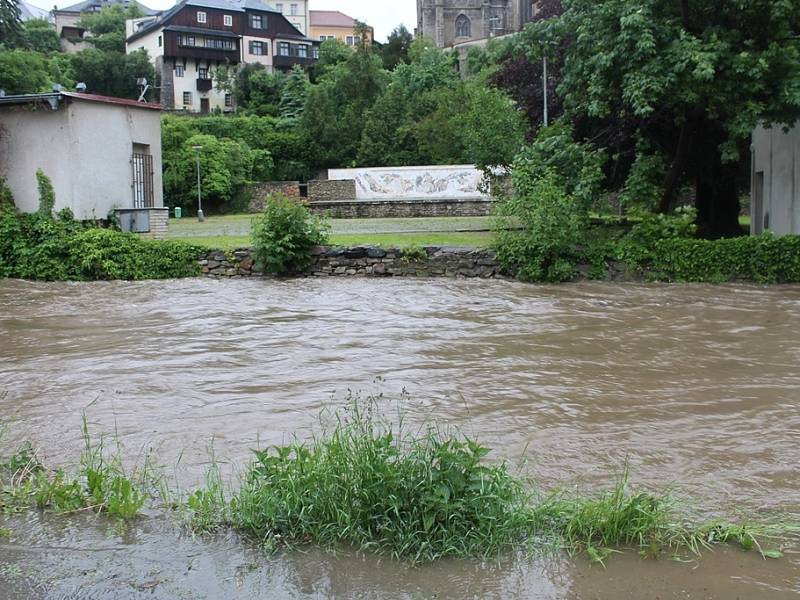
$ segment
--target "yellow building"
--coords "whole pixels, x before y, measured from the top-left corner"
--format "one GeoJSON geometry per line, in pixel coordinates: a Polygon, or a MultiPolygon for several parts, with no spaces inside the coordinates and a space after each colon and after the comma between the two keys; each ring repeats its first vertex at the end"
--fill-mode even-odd
{"type": "MultiPolygon", "coordinates": [[[[310,10],[310,26],[309,37],[314,40],[325,41],[331,39],[337,39],[349,46],[357,46],[361,41],[360,36],[355,31],[356,20],[338,11],[328,11],[310,10]]],[[[373,28],[369,28],[366,42],[371,43],[374,38],[374,32],[373,28]]]]}

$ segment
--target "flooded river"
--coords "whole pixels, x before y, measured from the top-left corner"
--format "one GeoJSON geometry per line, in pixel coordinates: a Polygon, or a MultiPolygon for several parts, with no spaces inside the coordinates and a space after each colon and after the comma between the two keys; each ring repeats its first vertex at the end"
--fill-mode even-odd
{"type": "MultiPolygon", "coordinates": [[[[526,473],[546,487],[577,486],[587,491],[607,486],[628,459],[635,484],[663,488],[671,485],[707,514],[800,520],[800,287],[577,285],[552,287],[481,281],[341,279],[276,282],[195,280],[133,283],[52,284],[0,281],[0,395],[0,419],[9,425],[5,447],[30,439],[43,448],[51,464],[70,463],[81,450],[80,422],[83,410],[97,432],[116,433],[133,461],[152,448],[172,479],[187,487],[201,481],[210,453],[229,464],[244,464],[252,448],[310,436],[322,408],[342,404],[349,390],[380,391],[395,399],[405,387],[411,397],[405,407],[414,419],[433,418],[457,424],[495,449],[494,457],[525,464],[526,473]]],[[[266,557],[233,536],[193,539],[159,514],[149,514],[126,530],[95,516],[30,516],[0,520],[14,535],[0,541],[0,598],[575,598],[793,598],[800,595],[800,547],[792,539],[781,561],[765,561],[756,554],[723,548],[689,563],[614,556],[604,570],[581,559],[508,557],[498,564],[451,560],[418,569],[351,552],[333,556],[315,551],[266,557]]]]}

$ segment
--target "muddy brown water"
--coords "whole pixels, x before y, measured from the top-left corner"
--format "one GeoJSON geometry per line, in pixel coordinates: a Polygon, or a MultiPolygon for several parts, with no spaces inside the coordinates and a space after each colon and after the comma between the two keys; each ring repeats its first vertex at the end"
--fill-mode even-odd
{"type": "MultiPolygon", "coordinates": [[[[55,465],[74,461],[81,448],[80,422],[83,410],[97,432],[115,433],[133,461],[153,448],[173,480],[190,487],[201,479],[211,451],[228,466],[245,464],[251,448],[311,435],[321,409],[342,404],[348,390],[381,391],[392,400],[405,388],[411,397],[404,407],[414,419],[434,418],[458,425],[495,449],[494,456],[518,463],[545,488],[575,486],[588,491],[608,486],[627,458],[634,483],[662,488],[672,485],[706,516],[743,515],[800,520],[800,287],[575,284],[555,287],[499,282],[426,280],[189,281],[71,284],[0,281],[0,414],[9,427],[2,448],[32,439],[55,465]]],[[[159,513],[148,513],[128,529],[89,514],[58,517],[33,513],[0,521],[13,535],[0,541],[0,599],[41,598],[793,598],[800,595],[800,543],[788,537],[783,560],[768,560],[727,547],[685,563],[626,555],[612,558],[605,569],[580,559],[509,556],[498,562],[447,561],[419,568],[345,551],[336,556],[316,551],[268,556],[231,535],[194,539],[159,513]]]]}

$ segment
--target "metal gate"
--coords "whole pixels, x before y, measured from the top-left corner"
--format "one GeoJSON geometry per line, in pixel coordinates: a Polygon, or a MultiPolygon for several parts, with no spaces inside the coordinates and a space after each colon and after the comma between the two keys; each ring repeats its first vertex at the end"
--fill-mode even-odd
{"type": "Polygon", "coordinates": [[[151,155],[134,153],[132,158],[133,172],[133,184],[134,208],[152,208],[154,204],[153,162],[151,155]]]}

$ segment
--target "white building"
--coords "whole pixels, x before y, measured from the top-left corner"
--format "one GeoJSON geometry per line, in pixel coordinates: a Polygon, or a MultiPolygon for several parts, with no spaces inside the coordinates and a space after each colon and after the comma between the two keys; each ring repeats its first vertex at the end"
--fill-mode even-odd
{"type": "Polygon", "coordinates": [[[13,194],[18,210],[35,213],[39,205],[36,171],[40,168],[52,182],[56,198],[55,211],[69,208],[79,220],[107,219],[112,212],[117,212],[124,223],[130,223],[132,214],[136,215],[140,227],[156,235],[166,232],[167,208],[163,209],[160,106],[120,98],[65,92],[0,97],[0,176],[5,178],[13,194]]]}
{"type": "Polygon", "coordinates": [[[212,110],[232,111],[235,104],[231,94],[216,88],[213,81],[213,70],[218,67],[260,63],[269,71],[289,71],[294,65],[309,66],[318,60],[319,43],[309,39],[280,12],[260,0],[182,0],[171,9],[154,17],[127,20],[126,25],[126,52],[145,49],[156,67],[159,81],[162,107],[168,110],[184,110],[190,112],[208,113],[212,110]]]}
{"type": "Polygon", "coordinates": [[[752,149],[751,207],[751,233],[756,235],[768,230],[780,235],[787,234],[800,234],[800,128],[795,127],[786,132],[778,124],[769,129],[760,126],[753,132],[752,149]]]}
{"type": "Polygon", "coordinates": [[[273,3],[274,8],[279,12],[304,35],[309,36],[310,18],[309,4],[308,0],[288,0],[283,2],[277,2],[273,3]]]}

